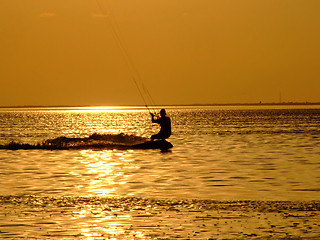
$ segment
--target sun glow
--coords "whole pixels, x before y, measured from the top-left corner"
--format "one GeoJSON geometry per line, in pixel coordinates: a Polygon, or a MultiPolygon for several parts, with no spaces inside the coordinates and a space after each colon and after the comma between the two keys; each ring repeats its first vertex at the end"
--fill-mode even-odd
{"type": "Polygon", "coordinates": [[[98,112],[105,111],[109,112],[126,111],[124,110],[131,111],[135,111],[148,110],[144,107],[140,106],[93,106],[89,107],[76,107],[72,109],[76,111],[94,112],[98,112]]]}

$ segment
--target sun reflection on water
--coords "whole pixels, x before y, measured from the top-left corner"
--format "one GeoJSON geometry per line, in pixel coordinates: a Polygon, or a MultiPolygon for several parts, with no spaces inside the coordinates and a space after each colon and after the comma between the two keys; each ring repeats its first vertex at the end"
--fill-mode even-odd
{"type": "MultiPolygon", "coordinates": [[[[119,186],[127,183],[129,177],[131,177],[130,170],[139,168],[132,159],[130,151],[115,151],[109,150],[101,151],[85,150],[81,152],[83,157],[82,164],[82,168],[81,177],[89,184],[79,185],[78,187],[86,188],[88,193],[96,197],[109,197],[121,196],[118,192],[119,186]]],[[[133,217],[128,209],[125,208],[121,205],[114,205],[100,205],[84,206],[77,211],[73,211],[73,219],[78,222],[78,227],[81,232],[81,236],[85,239],[120,239],[145,239],[146,237],[143,233],[136,229],[132,228],[133,217]]]]}
{"type": "Polygon", "coordinates": [[[106,236],[109,239],[119,239],[120,236],[122,240],[123,239],[130,239],[134,238],[145,239],[146,237],[142,232],[132,229],[132,223],[133,217],[126,213],[107,211],[101,207],[95,208],[89,207],[78,212],[74,211],[73,214],[73,219],[78,220],[79,228],[81,232],[81,236],[85,237],[85,239],[94,239],[101,238],[105,239],[106,236]]]}
{"type": "MultiPolygon", "coordinates": [[[[130,156],[130,151],[120,151],[106,150],[104,151],[83,151],[82,153],[84,161],[83,160],[84,167],[82,175],[88,183],[86,186],[88,192],[95,196],[117,196],[122,195],[118,191],[120,185],[126,184],[128,180],[132,175],[130,174],[130,170],[139,168],[134,162],[130,156]]],[[[84,187],[79,185],[78,187],[84,187]]]]}

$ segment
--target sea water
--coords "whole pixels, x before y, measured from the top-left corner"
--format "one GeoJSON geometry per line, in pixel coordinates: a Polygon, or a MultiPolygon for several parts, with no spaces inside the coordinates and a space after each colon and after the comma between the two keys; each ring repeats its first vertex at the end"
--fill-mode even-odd
{"type": "MultiPolygon", "coordinates": [[[[13,196],[30,195],[44,197],[63,197],[67,196],[82,197],[134,197],[164,199],[254,200],[320,200],[320,106],[247,106],[207,107],[192,106],[184,107],[166,107],[167,115],[171,117],[173,134],[168,140],[175,146],[170,151],[127,149],[35,150],[0,150],[0,187],[2,196],[13,196]]],[[[137,136],[148,138],[159,130],[157,124],[152,124],[149,113],[143,108],[120,108],[4,108],[0,110],[0,146],[13,142],[34,144],[58,137],[87,137],[93,134],[120,134],[137,136]]]]}

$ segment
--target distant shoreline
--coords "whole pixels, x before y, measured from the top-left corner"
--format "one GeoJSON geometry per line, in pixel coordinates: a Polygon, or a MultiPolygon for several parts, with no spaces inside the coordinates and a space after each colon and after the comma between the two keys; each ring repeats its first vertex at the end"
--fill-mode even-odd
{"type": "Polygon", "coordinates": [[[288,106],[293,105],[291,106],[300,105],[320,105],[320,102],[284,102],[282,103],[223,103],[205,104],[190,104],[172,105],[167,105],[170,106],[288,106]]]}
{"type": "MultiPolygon", "coordinates": [[[[197,103],[191,104],[171,104],[157,105],[151,107],[172,106],[305,106],[320,105],[320,102],[293,102],[271,103],[266,103],[260,102],[262,103],[223,103],[201,104],[197,103]]],[[[117,108],[118,107],[146,107],[143,105],[116,105],[112,106],[104,105],[78,105],[74,106],[70,105],[26,105],[22,106],[0,106],[0,108],[53,108],[64,108],[62,107],[69,108],[84,108],[89,107],[87,108],[94,107],[100,108],[107,107],[113,107],[117,108]]]]}

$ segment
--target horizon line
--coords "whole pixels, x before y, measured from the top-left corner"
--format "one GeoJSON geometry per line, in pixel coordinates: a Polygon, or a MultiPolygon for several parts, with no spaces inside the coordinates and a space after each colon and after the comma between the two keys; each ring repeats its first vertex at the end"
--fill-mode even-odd
{"type": "MultiPolygon", "coordinates": [[[[260,102],[258,103],[203,103],[181,104],[165,104],[149,105],[148,107],[174,106],[270,106],[279,106],[284,105],[282,106],[299,105],[320,105],[320,102],[277,102],[260,102]]],[[[144,105],[23,105],[1,106],[0,104],[0,108],[44,108],[65,107],[76,108],[95,107],[99,108],[100,107],[107,107],[105,108],[112,107],[116,108],[127,107],[147,107],[144,105]]]]}

